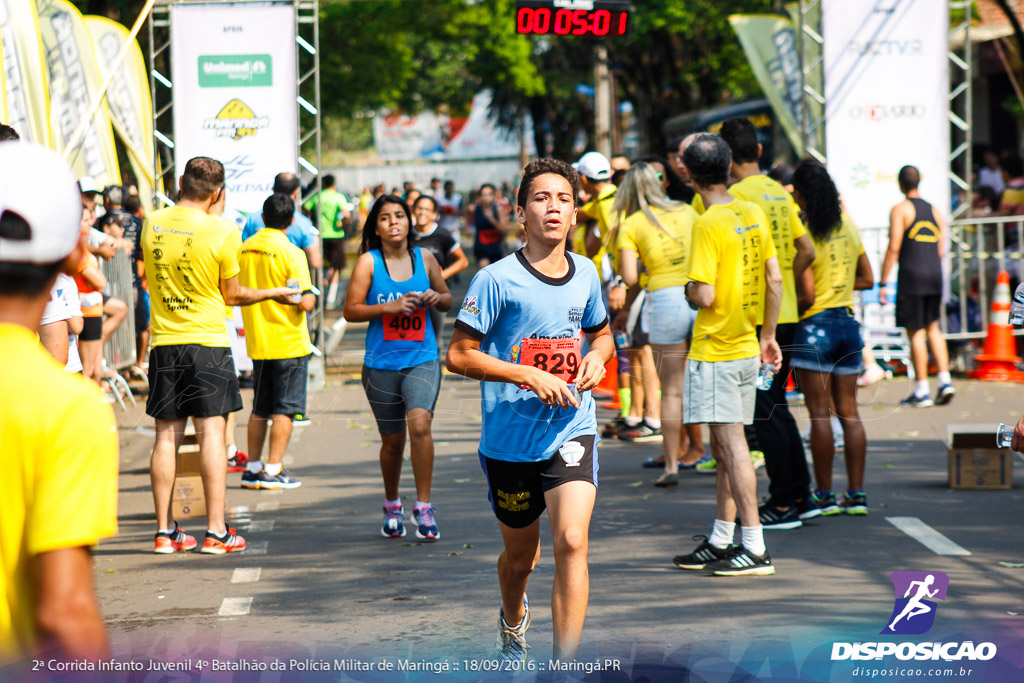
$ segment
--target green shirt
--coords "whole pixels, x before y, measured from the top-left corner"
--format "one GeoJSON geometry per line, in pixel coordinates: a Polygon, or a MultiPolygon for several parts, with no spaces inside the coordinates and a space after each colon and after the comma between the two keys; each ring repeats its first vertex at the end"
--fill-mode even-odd
{"type": "MultiPolygon", "coordinates": [[[[330,239],[345,238],[345,233],[341,226],[341,221],[344,215],[343,209],[347,210],[349,205],[346,196],[332,188],[321,191],[322,199],[319,218],[317,225],[324,239],[330,239]]],[[[317,203],[317,196],[315,195],[302,206],[312,214],[317,203]]]]}

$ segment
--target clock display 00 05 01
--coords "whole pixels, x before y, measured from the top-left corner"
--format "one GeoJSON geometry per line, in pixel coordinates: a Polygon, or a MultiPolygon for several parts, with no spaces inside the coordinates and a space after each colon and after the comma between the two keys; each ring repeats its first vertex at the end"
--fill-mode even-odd
{"type": "Polygon", "coordinates": [[[567,35],[589,37],[619,37],[627,34],[630,20],[630,2],[621,0],[518,0],[516,6],[516,29],[519,34],[542,35],[567,35]]]}

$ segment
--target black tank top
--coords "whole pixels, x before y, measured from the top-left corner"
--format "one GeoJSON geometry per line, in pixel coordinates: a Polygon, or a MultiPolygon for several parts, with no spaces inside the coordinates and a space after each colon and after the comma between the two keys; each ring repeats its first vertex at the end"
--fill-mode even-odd
{"type": "MultiPolygon", "coordinates": [[[[474,213],[475,239],[475,243],[481,245],[490,245],[499,243],[502,238],[501,231],[495,227],[493,223],[487,220],[485,216],[485,211],[482,206],[476,205],[474,213]]],[[[491,205],[490,212],[494,222],[499,222],[497,205],[491,205]]]]}
{"type": "Polygon", "coordinates": [[[912,224],[904,231],[898,261],[899,266],[897,282],[898,290],[907,294],[922,295],[938,295],[942,293],[942,277],[939,247],[940,232],[936,223],[932,206],[921,198],[909,198],[915,209],[915,215],[912,224]]]}

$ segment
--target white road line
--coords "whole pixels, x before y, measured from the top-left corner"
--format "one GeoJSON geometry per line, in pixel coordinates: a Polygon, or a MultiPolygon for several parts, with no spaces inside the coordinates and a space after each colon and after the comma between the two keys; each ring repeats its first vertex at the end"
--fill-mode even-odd
{"type": "Polygon", "coordinates": [[[885,517],[888,522],[938,555],[955,556],[968,556],[972,553],[936,530],[915,517],[885,517]]]}
{"type": "Polygon", "coordinates": [[[255,568],[236,568],[231,579],[231,583],[250,583],[259,581],[261,573],[261,567],[257,567],[255,568]]]}
{"type": "Polygon", "coordinates": [[[257,503],[256,510],[258,512],[275,511],[279,509],[280,503],[276,501],[268,501],[266,502],[257,503]]]}
{"type": "Polygon", "coordinates": [[[268,532],[273,530],[275,524],[275,520],[255,520],[257,521],[252,521],[244,527],[245,530],[255,532],[268,532]]]}
{"type": "Polygon", "coordinates": [[[248,542],[247,540],[247,548],[244,555],[251,556],[266,555],[267,553],[268,541],[260,541],[248,542]]]}
{"type": "Polygon", "coordinates": [[[227,512],[228,515],[244,515],[250,513],[250,507],[245,505],[242,505],[229,508],[227,512]]]}
{"type": "Polygon", "coordinates": [[[224,598],[217,615],[223,617],[232,616],[245,616],[249,614],[253,601],[253,597],[233,597],[229,598],[224,598]]]}

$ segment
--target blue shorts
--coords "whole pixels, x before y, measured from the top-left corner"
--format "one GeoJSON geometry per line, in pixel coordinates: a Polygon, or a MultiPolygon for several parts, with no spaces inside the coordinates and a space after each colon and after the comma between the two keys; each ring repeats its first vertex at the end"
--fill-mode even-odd
{"type": "Polygon", "coordinates": [[[860,330],[860,325],[847,308],[833,308],[824,310],[801,321],[796,332],[791,358],[792,367],[824,374],[845,375],[858,375],[863,367],[862,351],[864,346],[860,330]]]}

